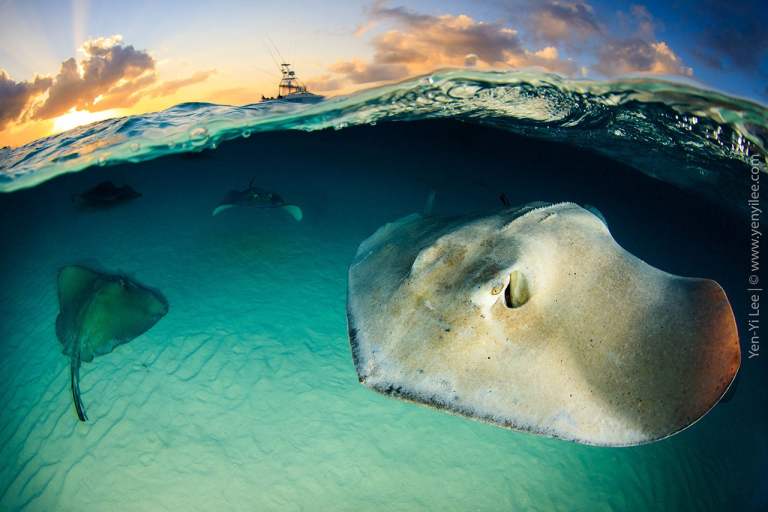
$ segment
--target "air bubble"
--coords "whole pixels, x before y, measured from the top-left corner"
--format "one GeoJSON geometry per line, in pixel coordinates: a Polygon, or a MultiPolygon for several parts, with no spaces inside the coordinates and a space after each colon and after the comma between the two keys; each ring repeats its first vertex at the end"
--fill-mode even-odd
{"type": "Polygon", "coordinates": [[[208,132],[207,128],[203,127],[198,127],[193,129],[189,133],[190,138],[194,141],[202,141],[208,138],[208,132]]]}
{"type": "Polygon", "coordinates": [[[251,130],[246,130],[248,129],[244,130],[243,129],[242,136],[244,138],[249,138],[251,135],[251,130]]]}
{"type": "Polygon", "coordinates": [[[134,142],[130,144],[129,149],[134,153],[139,151],[140,147],[140,145],[139,144],[134,142]]]}
{"type": "Polygon", "coordinates": [[[470,99],[477,95],[481,88],[480,86],[461,84],[451,88],[447,91],[447,95],[452,98],[457,99],[470,99]]]}

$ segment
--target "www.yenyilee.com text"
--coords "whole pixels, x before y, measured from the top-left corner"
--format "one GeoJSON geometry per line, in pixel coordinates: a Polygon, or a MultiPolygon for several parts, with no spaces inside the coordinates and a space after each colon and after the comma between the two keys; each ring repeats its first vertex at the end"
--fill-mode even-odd
{"type": "Polygon", "coordinates": [[[747,319],[747,325],[749,341],[748,355],[749,359],[758,357],[760,349],[760,301],[762,289],[759,275],[761,228],[760,188],[761,166],[761,158],[754,154],[750,159],[750,184],[748,201],[749,209],[750,242],[749,253],[749,270],[748,281],[749,285],[747,289],[749,305],[747,319]]]}

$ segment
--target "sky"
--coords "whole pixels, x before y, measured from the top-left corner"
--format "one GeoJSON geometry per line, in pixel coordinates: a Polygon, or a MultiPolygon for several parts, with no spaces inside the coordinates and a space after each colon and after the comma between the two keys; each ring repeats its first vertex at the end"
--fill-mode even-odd
{"type": "Polygon", "coordinates": [[[83,124],[105,118],[160,110],[188,100],[240,105],[257,101],[263,95],[274,96],[280,74],[275,60],[288,60],[311,91],[333,96],[446,67],[469,67],[477,69],[540,69],[576,78],[610,79],[626,75],[649,74],[686,80],[766,104],[768,99],[768,2],[756,0],[651,0],[643,2],[564,0],[427,0],[413,1],[295,0],[291,2],[218,0],[207,2],[167,0],[100,1],[96,0],[0,0],[0,146],[15,146],[83,124]]]}

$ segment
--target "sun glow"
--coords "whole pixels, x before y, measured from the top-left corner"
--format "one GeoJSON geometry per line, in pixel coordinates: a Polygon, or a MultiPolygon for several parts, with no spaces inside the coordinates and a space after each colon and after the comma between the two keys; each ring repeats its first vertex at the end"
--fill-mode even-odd
{"type": "Polygon", "coordinates": [[[57,133],[69,130],[78,126],[95,122],[110,118],[115,117],[119,114],[117,109],[111,109],[97,112],[83,111],[73,109],[68,112],[54,119],[53,128],[53,132],[57,133]]]}

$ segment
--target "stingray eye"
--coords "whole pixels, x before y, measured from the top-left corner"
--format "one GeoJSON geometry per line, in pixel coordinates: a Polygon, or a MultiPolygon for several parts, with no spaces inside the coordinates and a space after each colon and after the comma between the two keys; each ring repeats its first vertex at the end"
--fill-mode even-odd
{"type": "Polygon", "coordinates": [[[504,289],[503,285],[497,285],[493,287],[491,291],[492,295],[496,295],[500,294],[503,289],[504,289]]]}
{"type": "Polygon", "coordinates": [[[504,297],[505,305],[509,308],[517,308],[523,306],[530,298],[530,293],[527,280],[522,272],[518,271],[514,271],[510,274],[508,283],[504,290],[504,297]]]}

